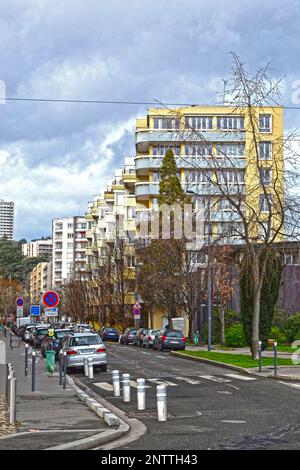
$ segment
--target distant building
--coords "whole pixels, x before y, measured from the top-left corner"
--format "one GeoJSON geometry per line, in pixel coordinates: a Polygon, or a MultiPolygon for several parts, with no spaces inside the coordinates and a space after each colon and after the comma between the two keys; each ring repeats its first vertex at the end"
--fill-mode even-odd
{"type": "Polygon", "coordinates": [[[45,239],[33,240],[31,242],[24,244],[22,244],[22,252],[25,257],[35,257],[44,256],[50,259],[52,255],[52,240],[50,237],[49,239],[45,239]]]}
{"type": "Polygon", "coordinates": [[[1,199],[0,200],[0,238],[4,237],[5,235],[8,239],[12,240],[13,239],[14,231],[14,202],[7,202],[1,199]]]}
{"type": "Polygon", "coordinates": [[[86,235],[86,221],[84,217],[80,216],[75,216],[71,217],[68,217],[53,219],[52,224],[52,238],[53,242],[52,261],[52,288],[59,288],[76,274],[84,274],[86,270],[86,246],[87,242],[86,235]]]}
{"type": "Polygon", "coordinates": [[[44,292],[51,289],[52,283],[52,261],[48,262],[44,262],[37,264],[31,272],[30,277],[30,304],[39,304],[41,300],[42,294],[44,292]]]}

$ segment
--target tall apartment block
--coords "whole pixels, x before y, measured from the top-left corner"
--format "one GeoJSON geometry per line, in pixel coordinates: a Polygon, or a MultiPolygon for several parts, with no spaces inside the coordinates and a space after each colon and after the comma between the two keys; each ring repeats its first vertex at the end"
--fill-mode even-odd
{"type": "Polygon", "coordinates": [[[30,294],[30,300],[31,304],[39,304],[42,297],[42,293],[46,292],[46,291],[51,289],[52,285],[52,262],[50,261],[48,262],[44,262],[40,263],[34,267],[30,274],[29,286],[30,294]]]}
{"type": "Polygon", "coordinates": [[[0,200],[0,238],[4,237],[5,235],[8,239],[12,240],[13,239],[14,231],[14,202],[7,202],[1,199],[0,200]]]}
{"type": "Polygon", "coordinates": [[[72,217],[57,218],[52,220],[52,239],[53,243],[52,254],[52,280],[53,288],[61,288],[63,284],[73,277],[84,276],[86,269],[86,246],[87,242],[86,235],[86,222],[84,217],[80,216],[74,216],[72,217]]]}
{"type": "Polygon", "coordinates": [[[22,244],[22,252],[25,257],[38,257],[43,256],[49,259],[52,257],[52,239],[48,239],[32,240],[31,242],[24,244],[22,244]]]}

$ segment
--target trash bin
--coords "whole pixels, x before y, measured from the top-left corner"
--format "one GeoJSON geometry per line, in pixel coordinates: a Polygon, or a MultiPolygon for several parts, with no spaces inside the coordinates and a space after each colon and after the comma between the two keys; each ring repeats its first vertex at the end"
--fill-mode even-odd
{"type": "Polygon", "coordinates": [[[52,374],[53,374],[55,367],[55,351],[51,350],[47,351],[46,352],[46,367],[48,372],[52,374]]]}

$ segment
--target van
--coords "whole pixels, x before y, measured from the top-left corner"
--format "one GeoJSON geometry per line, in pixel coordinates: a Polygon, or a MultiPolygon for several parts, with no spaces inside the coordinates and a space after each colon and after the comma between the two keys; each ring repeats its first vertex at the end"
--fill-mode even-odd
{"type": "Polygon", "coordinates": [[[26,325],[32,323],[30,317],[19,317],[21,318],[17,318],[16,321],[17,327],[25,326],[26,325]]]}

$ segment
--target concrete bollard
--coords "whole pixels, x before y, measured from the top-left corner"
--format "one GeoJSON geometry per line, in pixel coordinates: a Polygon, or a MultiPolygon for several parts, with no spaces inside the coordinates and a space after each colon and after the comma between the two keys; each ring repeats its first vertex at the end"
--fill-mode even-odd
{"type": "Polygon", "coordinates": [[[137,379],[137,398],[138,410],[145,410],[146,406],[145,405],[145,379],[143,378],[139,378],[141,379],[137,379]]]}
{"type": "Polygon", "coordinates": [[[130,402],[130,374],[125,374],[122,374],[122,379],[123,397],[123,402],[130,402]]]}
{"type": "Polygon", "coordinates": [[[11,382],[14,377],[15,379],[15,373],[13,369],[11,364],[10,363],[9,374],[8,372],[7,382],[7,386],[6,395],[8,407],[10,406],[10,402],[11,386],[11,382]]]}
{"type": "Polygon", "coordinates": [[[9,414],[9,420],[10,424],[15,424],[16,420],[16,378],[11,378],[10,381],[10,395],[9,414]]]}
{"type": "Polygon", "coordinates": [[[26,342],[25,347],[25,369],[24,373],[25,371],[25,376],[29,375],[28,374],[28,354],[29,346],[26,342]]]}
{"type": "Polygon", "coordinates": [[[259,372],[262,372],[262,341],[258,341],[258,346],[259,362],[259,372]]]}
{"type": "Polygon", "coordinates": [[[119,370],[113,370],[112,373],[113,388],[114,396],[116,397],[120,397],[120,381],[119,370]]]}
{"type": "Polygon", "coordinates": [[[64,391],[66,389],[67,379],[67,354],[65,350],[63,353],[63,387],[64,391]]]}
{"type": "Polygon", "coordinates": [[[277,355],[277,342],[274,342],[274,376],[277,376],[277,368],[278,364],[277,355]]]}
{"type": "Polygon", "coordinates": [[[88,377],[89,379],[93,379],[94,377],[93,361],[92,358],[88,358],[88,377]]]}
{"type": "Polygon", "coordinates": [[[84,358],[84,373],[85,377],[88,377],[88,362],[87,358],[84,358]]]}
{"type": "Polygon", "coordinates": [[[165,385],[157,385],[157,403],[158,421],[167,421],[167,386],[165,385]]]}
{"type": "Polygon", "coordinates": [[[31,391],[34,392],[36,391],[36,352],[34,351],[32,351],[32,384],[31,391]]]}
{"type": "Polygon", "coordinates": [[[13,348],[13,334],[11,330],[10,332],[10,345],[11,351],[13,348]]]}

